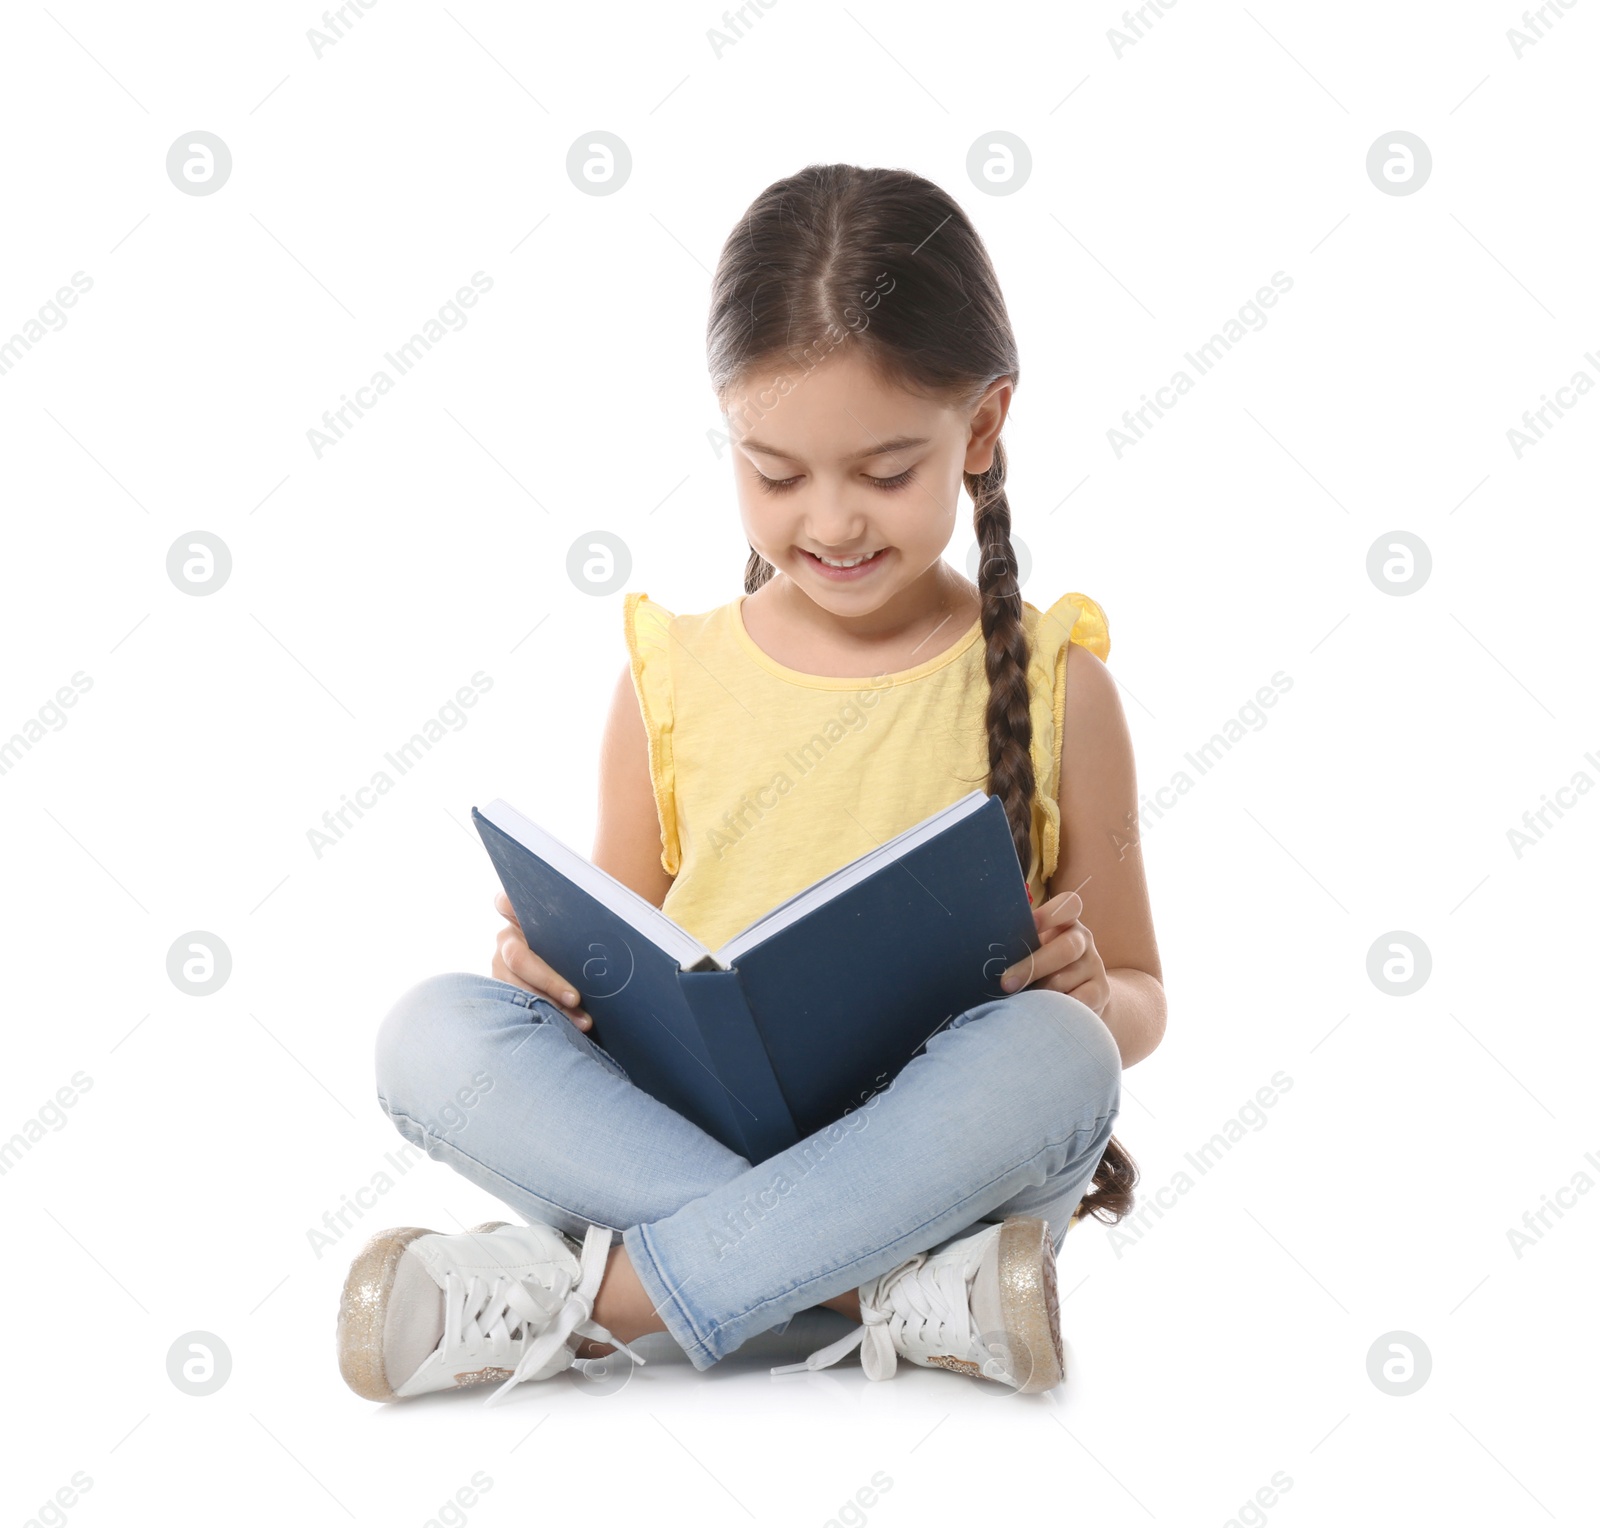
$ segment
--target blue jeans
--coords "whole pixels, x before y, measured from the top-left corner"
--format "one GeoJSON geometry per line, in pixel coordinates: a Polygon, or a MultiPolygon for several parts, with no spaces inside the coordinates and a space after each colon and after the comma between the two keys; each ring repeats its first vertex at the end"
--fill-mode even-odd
{"type": "Polygon", "coordinates": [[[492,977],[454,972],[425,979],[403,995],[381,1023],[376,1058],[378,1101],[402,1135],[524,1215],[578,1237],[593,1223],[617,1232],[652,1304],[696,1369],[705,1369],[755,1335],[785,1325],[793,1314],[848,1291],[985,1222],[1026,1214],[1047,1220],[1056,1250],[1107,1146],[1120,1105],[1121,1055],[1107,1027],[1087,1004],[1050,989],[1030,989],[974,1007],[936,1035],[885,1089],[834,1124],[755,1166],[631,1083],[617,1062],[545,999],[492,977]]]}

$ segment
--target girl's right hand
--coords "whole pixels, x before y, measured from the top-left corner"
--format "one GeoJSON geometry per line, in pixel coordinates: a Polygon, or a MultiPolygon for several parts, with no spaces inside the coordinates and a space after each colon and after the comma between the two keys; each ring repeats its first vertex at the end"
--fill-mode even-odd
{"type": "Polygon", "coordinates": [[[529,948],[515,912],[503,890],[495,896],[494,907],[507,919],[507,926],[499,932],[491,973],[495,978],[536,994],[561,1010],[579,1030],[585,1031],[592,1027],[592,1018],[583,1010],[577,990],[529,948]]]}

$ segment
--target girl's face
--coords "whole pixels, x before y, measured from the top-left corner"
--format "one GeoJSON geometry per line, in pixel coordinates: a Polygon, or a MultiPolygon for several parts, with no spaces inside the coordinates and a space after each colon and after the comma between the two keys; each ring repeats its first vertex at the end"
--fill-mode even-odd
{"type": "Polygon", "coordinates": [[[760,370],[724,401],[734,442],[736,487],[749,545],[818,605],[842,617],[878,610],[931,575],[942,592],[948,587],[938,564],[954,530],[963,473],[988,471],[1013,390],[1008,378],[991,385],[975,409],[957,410],[883,382],[856,351],[833,352],[810,371],[760,370]],[[823,559],[846,562],[866,554],[869,560],[851,569],[829,568],[823,559]]]}

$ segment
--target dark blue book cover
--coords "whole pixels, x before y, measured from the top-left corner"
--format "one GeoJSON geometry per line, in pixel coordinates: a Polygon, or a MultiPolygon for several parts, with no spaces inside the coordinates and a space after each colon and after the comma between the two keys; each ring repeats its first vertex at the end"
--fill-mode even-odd
{"type": "Polygon", "coordinates": [[[490,809],[511,831],[473,808],[472,817],[533,951],[576,986],[595,1024],[589,1034],[625,1068],[633,1082],[751,1162],[760,1162],[839,1119],[886,1087],[937,1030],[971,1007],[1000,996],[999,975],[1040,945],[1016,851],[999,799],[975,792],[956,805],[966,811],[895,856],[878,858],[859,881],[829,894],[826,881],[773,910],[779,927],[728,941],[737,953],[710,952],[641,898],[591,867],[585,872],[615,905],[579,885],[577,856],[498,801],[490,809]]]}

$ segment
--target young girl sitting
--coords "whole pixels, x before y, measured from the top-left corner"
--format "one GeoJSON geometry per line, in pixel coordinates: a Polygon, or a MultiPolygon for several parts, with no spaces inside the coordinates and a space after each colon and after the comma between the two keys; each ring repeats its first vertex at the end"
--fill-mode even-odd
{"type": "Polygon", "coordinates": [[[863,1107],[770,1160],[750,1163],[641,1090],[588,1034],[580,972],[554,972],[526,942],[507,898],[491,976],[457,973],[425,979],[396,1002],[377,1037],[378,1100],[401,1133],[530,1220],[453,1235],[406,1227],[376,1235],[350,1268],[337,1323],[341,1373],[360,1395],[382,1401],[491,1380],[510,1390],[666,1330],[700,1370],[808,1307],[827,1305],[858,1325],[795,1368],[825,1366],[858,1345],[868,1378],[888,1379],[899,1358],[1037,1392],[1064,1377],[1054,1267],[1069,1225],[1086,1214],[1114,1222],[1131,1207],[1135,1168],[1113,1137],[1122,1071],[1154,1050],[1166,1026],[1161,973],[1136,835],[1135,771],[1100,607],[1069,592],[1041,611],[1020,597],[1000,436],[1020,373],[1017,349],[993,267],[972,225],[947,193],[908,171],[813,165],[763,191],[724,245],[707,332],[712,385],[727,419],[748,560],[742,596],[703,615],[676,615],[639,592],[622,602],[629,663],[619,677],[602,746],[600,819],[593,861],[713,947],[781,901],[982,784],[1004,804],[1042,946],[1005,975],[1003,996],[959,1014],[863,1107]],[[981,557],[976,588],[944,561],[966,486],[981,557]]]}

